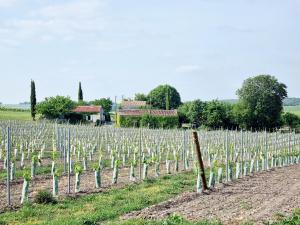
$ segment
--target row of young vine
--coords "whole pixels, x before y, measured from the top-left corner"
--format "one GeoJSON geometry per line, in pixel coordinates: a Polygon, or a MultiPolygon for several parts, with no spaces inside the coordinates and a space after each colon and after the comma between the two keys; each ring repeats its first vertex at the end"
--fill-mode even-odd
{"type": "MultiPolygon", "coordinates": [[[[123,128],[115,128],[110,126],[94,127],[82,125],[78,126],[45,122],[31,122],[1,121],[0,125],[1,129],[0,136],[0,183],[6,183],[8,204],[10,204],[10,186],[13,181],[23,179],[23,188],[21,192],[21,203],[28,201],[30,182],[40,175],[51,176],[53,180],[52,191],[56,198],[59,194],[59,178],[67,175],[69,180],[67,193],[71,194],[71,184],[75,184],[74,193],[80,192],[81,178],[89,171],[94,171],[94,185],[96,189],[102,188],[102,173],[104,169],[111,171],[111,185],[118,184],[119,172],[127,168],[128,172],[128,182],[143,180],[150,178],[149,171],[150,167],[154,172],[154,177],[193,169],[198,173],[197,184],[197,191],[202,192],[202,185],[195,152],[195,147],[190,131],[178,130],[123,128]]],[[[218,130],[214,131],[198,131],[202,155],[206,166],[209,170],[208,187],[214,187],[216,183],[228,182],[259,171],[300,163],[300,140],[299,135],[292,132],[287,133],[273,132],[275,133],[239,131],[218,130]]]]}

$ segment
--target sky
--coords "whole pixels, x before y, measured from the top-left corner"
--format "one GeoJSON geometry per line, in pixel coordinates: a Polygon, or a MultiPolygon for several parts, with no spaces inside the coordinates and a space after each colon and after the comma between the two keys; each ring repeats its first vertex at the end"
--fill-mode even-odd
{"type": "Polygon", "coordinates": [[[81,80],[85,100],[91,100],[103,97],[118,98],[118,99],[133,97],[135,93],[147,93],[160,84],[170,84],[178,90],[183,101],[198,99],[206,100],[236,98],[236,92],[246,78],[260,74],[272,74],[288,86],[289,97],[300,97],[299,87],[300,81],[300,0],[294,0],[89,0],[0,0],[0,102],[13,104],[30,100],[30,79],[35,80],[38,102],[49,96],[64,95],[77,100],[78,84],[81,80]]]}

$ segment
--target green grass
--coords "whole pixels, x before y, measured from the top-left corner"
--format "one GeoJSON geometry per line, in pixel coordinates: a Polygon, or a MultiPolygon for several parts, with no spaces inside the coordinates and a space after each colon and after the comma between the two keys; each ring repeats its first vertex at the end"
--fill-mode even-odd
{"type": "Polygon", "coordinates": [[[277,220],[279,221],[267,223],[269,225],[299,225],[300,223],[300,208],[295,210],[292,216],[286,217],[281,214],[278,214],[277,216],[277,220]]]}
{"type": "MultiPolygon", "coordinates": [[[[113,188],[102,193],[88,195],[80,197],[70,197],[59,200],[57,204],[29,204],[25,205],[20,209],[16,211],[8,211],[0,215],[0,225],[13,224],[48,224],[69,225],[90,224],[127,225],[222,225],[217,221],[210,221],[190,222],[177,215],[172,215],[163,220],[147,220],[136,218],[137,219],[124,220],[120,219],[121,215],[153,205],[171,198],[185,191],[189,191],[195,189],[195,185],[196,175],[192,172],[183,173],[171,176],[164,176],[159,179],[153,180],[148,180],[140,184],[135,184],[129,185],[123,188],[113,188]]],[[[296,210],[292,217],[277,216],[278,222],[267,223],[270,225],[291,225],[300,224],[300,210],[296,210]]]]}
{"type": "Polygon", "coordinates": [[[123,221],[108,223],[108,225],[221,225],[221,223],[217,221],[216,222],[212,221],[206,221],[194,222],[190,222],[186,220],[180,216],[174,214],[163,220],[152,220],[136,219],[132,219],[125,221],[123,221]]]}
{"type": "Polygon", "coordinates": [[[285,112],[288,112],[293,113],[299,116],[300,116],[300,106],[285,106],[284,109],[285,112]]]}
{"type": "MultiPolygon", "coordinates": [[[[195,189],[196,176],[191,172],[171,176],[165,176],[159,179],[146,181],[140,184],[127,186],[121,189],[114,188],[99,194],[93,194],[76,198],[68,198],[61,200],[58,204],[50,205],[42,205],[32,204],[24,206],[19,210],[14,212],[13,211],[0,214],[0,221],[4,221],[9,224],[73,224],[93,224],[112,221],[118,223],[117,219],[121,215],[135,210],[139,210],[154,204],[164,201],[177,195],[185,191],[195,189]]],[[[137,220],[135,224],[139,224],[137,220]]]]}
{"type": "MultiPolygon", "coordinates": [[[[46,165],[48,166],[37,167],[36,171],[36,175],[46,175],[46,174],[50,175],[51,171],[51,165],[46,165]]],[[[20,169],[19,167],[16,171],[16,179],[23,177],[24,172],[29,172],[30,174],[30,168],[24,169],[20,169]]],[[[7,174],[6,170],[1,170],[0,175],[0,181],[2,182],[6,180],[7,178],[7,174]]],[[[60,165],[56,167],[61,171],[63,170],[63,165],[60,165]]]]}
{"type": "Polygon", "coordinates": [[[10,110],[6,111],[0,110],[0,120],[16,120],[29,121],[31,120],[31,116],[30,111],[8,111],[10,110]]]}

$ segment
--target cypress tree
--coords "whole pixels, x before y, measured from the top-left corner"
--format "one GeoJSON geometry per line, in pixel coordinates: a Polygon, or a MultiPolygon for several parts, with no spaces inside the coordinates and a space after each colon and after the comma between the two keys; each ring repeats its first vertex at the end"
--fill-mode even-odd
{"type": "Polygon", "coordinates": [[[167,89],[166,98],[166,110],[170,110],[170,97],[169,88],[167,89]]]}
{"type": "Polygon", "coordinates": [[[81,82],[79,82],[79,86],[78,95],[78,102],[84,101],[83,100],[83,94],[81,84],[81,82]]]}
{"type": "Polygon", "coordinates": [[[33,120],[35,120],[36,112],[36,96],[35,83],[32,79],[31,82],[31,94],[30,98],[31,108],[31,116],[33,120]]]}

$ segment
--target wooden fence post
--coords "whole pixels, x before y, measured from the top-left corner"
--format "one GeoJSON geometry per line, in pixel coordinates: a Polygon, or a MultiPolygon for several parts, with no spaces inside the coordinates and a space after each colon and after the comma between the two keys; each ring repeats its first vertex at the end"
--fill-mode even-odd
{"type": "Polygon", "coordinates": [[[7,202],[9,207],[11,205],[11,201],[10,184],[10,177],[11,161],[10,159],[11,155],[11,128],[9,127],[7,127],[7,157],[6,155],[7,161],[7,202]]]}
{"type": "Polygon", "coordinates": [[[226,158],[226,182],[230,181],[229,180],[229,154],[228,150],[229,152],[228,145],[228,130],[226,130],[225,144],[226,158]]]}
{"type": "Polygon", "coordinates": [[[70,172],[72,164],[71,163],[71,147],[70,140],[71,142],[70,126],[68,129],[68,193],[69,195],[71,191],[71,187],[70,187],[71,185],[70,172]]]}
{"type": "Polygon", "coordinates": [[[201,176],[203,185],[203,189],[204,191],[208,189],[206,180],[205,175],[205,171],[203,162],[201,153],[199,141],[197,132],[195,131],[193,131],[193,136],[196,147],[196,151],[199,164],[201,172],[201,176]]]}
{"type": "Polygon", "coordinates": [[[142,131],[141,129],[143,128],[140,128],[139,131],[139,178],[141,182],[142,179],[142,131]]]}

